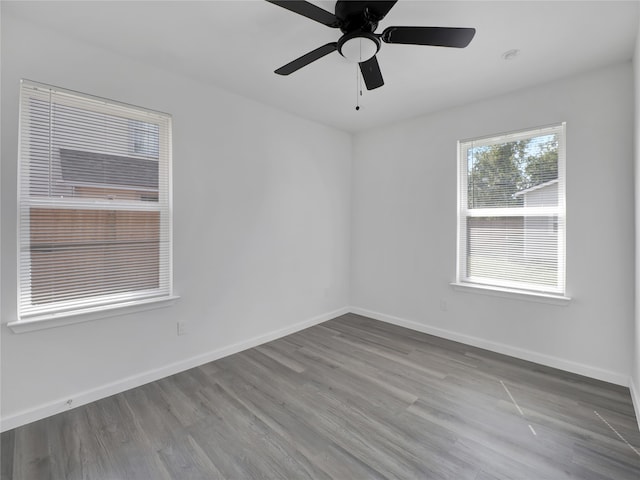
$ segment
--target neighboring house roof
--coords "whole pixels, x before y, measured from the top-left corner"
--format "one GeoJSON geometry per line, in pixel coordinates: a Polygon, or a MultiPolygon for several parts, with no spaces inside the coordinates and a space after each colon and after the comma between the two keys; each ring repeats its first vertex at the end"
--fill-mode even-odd
{"type": "Polygon", "coordinates": [[[558,183],[558,179],[553,179],[553,180],[545,182],[535,186],[525,189],[522,190],[515,193],[514,196],[515,197],[529,193],[533,191],[541,189],[552,185],[558,183]]]}
{"type": "Polygon", "coordinates": [[[141,189],[158,189],[158,161],[145,159],[61,148],[60,153],[62,176],[64,181],[72,184],[88,186],[93,185],[105,185],[141,189]]]}

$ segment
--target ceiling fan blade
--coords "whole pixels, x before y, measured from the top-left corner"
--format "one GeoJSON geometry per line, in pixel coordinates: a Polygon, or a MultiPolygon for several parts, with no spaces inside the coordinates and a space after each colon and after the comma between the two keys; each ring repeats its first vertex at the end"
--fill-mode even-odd
{"type": "Polygon", "coordinates": [[[387,27],[380,36],[385,43],[424,45],[463,48],[469,44],[475,35],[475,28],[438,27],[387,27]]]}
{"type": "Polygon", "coordinates": [[[265,0],[270,3],[274,4],[293,12],[330,27],[335,28],[340,27],[341,23],[339,19],[333,14],[307,1],[285,0],[265,0]]]}
{"type": "Polygon", "coordinates": [[[375,16],[375,20],[379,21],[383,19],[397,2],[397,0],[393,0],[389,1],[374,1],[368,2],[367,9],[375,16]]]}
{"type": "Polygon", "coordinates": [[[322,46],[310,52],[275,70],[275,73],[281,75],[288,75],[313,62],[336,50],[338,45],[335,41],[322,46]]]}
{"type": "Polygon", "coordinates": [[[359,63],[360,68],[367,90],[372,90],[379,87],[383,86],[384,82],[379,65],[377,61],[376,56],[374,56],[368,60],[364,62],[359,63]]]}

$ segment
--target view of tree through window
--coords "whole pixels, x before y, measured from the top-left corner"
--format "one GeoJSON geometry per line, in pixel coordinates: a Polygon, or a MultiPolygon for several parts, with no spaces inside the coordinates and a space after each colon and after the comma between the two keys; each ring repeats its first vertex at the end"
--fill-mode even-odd
{"type": "Polygon", "coordinates": [[[563,161],[564,125],[493,137],[460,142],[460,188],[458,280],[463,282],[554,293],[564,293],[564,180],[561,168],[563,161]]]}
{"type": "Polygon", "coordinates": [[[468,164],[468,208],[520,207],[524,205],[524,196],[517,193],[542,184],[558,178],[558,141],[557,134],[486,146],[470,147],[467,152],[468,164]]]}

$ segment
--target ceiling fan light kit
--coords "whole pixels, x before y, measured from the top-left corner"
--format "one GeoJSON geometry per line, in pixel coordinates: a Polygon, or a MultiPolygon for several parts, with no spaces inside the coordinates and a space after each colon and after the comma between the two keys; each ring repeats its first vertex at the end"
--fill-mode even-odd
{"type": "Polygon", "coordinates": [[[381,43],[378,37],[371,33],[363,32],[355,32],[343,35],[338,42],[338,50],[341,55],[351,63],[360,63],[368,60],[377,54],[380,48],[381,43]]]}
{"type": "Polygon", "coordinates": [[[335,15],[307,1],[283,0],[265,0],[271,3],[325,25],[331,28],[338,28],[344,33],[336,42],[328,43],[310,52],[275,70],[275,74],[288,75],[336,50],[350,62],[358,63],[366,88],[370,90],[381,87],[384,82],[376,57],[382,43],[389,43],[464,48],[469,44],[475,34],[474,28],[392,26],[387,28],[380,34],[375,33],[378,24],[398,1],[354,1],[340,0],[336,2],[335,15]]]}

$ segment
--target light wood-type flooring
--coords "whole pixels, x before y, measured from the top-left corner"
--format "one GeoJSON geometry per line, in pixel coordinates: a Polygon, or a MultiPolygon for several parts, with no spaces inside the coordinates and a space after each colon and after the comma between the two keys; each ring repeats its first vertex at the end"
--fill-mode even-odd
{"type": "Polygon", "coordinates": [[[350,314],[269,343],[1,434],[2,480],[89,479],[112,480],[209,479],[449,479],[453,480],[640,479],[640,435],[627,389],[350,314]]]}

